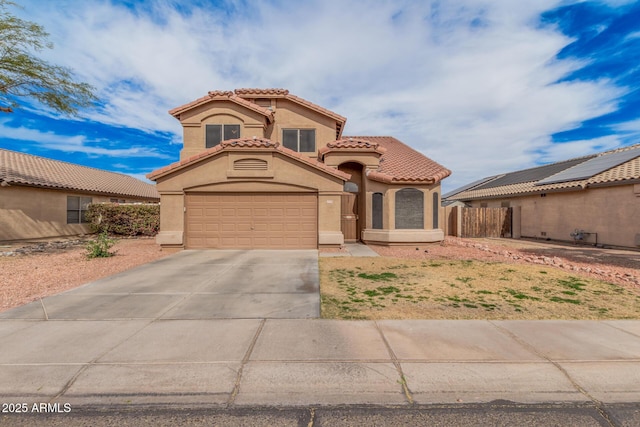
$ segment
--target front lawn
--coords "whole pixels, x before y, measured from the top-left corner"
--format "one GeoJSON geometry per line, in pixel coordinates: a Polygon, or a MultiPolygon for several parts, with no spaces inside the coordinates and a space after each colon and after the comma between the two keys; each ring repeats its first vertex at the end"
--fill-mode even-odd
{"type": "Polygon", "coordinates": [[[321,291],[321,313],[323,318],[348,319],[634,319],[640,318],[640,295],[620,286],[588,278],[576,277],[562,270],[546,266],[514,264],[468,260],[417,260],[381,257],[376,258],[345,257],[341,258],[320,258],[321,291]]]}

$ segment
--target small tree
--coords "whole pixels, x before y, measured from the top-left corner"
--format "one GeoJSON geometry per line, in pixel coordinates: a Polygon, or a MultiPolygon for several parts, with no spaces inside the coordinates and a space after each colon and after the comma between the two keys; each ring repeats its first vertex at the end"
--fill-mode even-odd
{"type": "Polygon", "coordinates": [[[87,258],[91,259],[96,258],[101,258],[110,257],[116,254],[114,252],[110,251],[111,247],[117,242],[116,239],[109,238],[109,234],[105,231],[97,236],[95,240],[88,242],[86,247],[87,251],[87,258]]]}
{"type": "Polygon", "coordinates": [[[39,24],[21,19],[9,13],[7,6],[17,6],[14,2],[7,0],[0,0],[0,112],[11,113],[13,109],[19,106],[18,99],[24,97],[33,98],[53,109],[64,114],[75,115],[80,107],[90,106],[96,99],[93,93],[93,87],[86,83],[79,83],[74,81],[72,69],[52,64],[37,57],[36,53],[45,49],[53,49],[53,44],[47,40],[49,34],[39,24]]]}

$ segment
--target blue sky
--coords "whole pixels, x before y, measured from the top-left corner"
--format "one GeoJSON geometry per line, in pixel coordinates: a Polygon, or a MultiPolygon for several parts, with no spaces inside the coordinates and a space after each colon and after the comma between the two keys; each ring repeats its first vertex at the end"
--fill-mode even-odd
{"type": "Polygon", "coordinates": [[[347,2],[341,0],[295,1],[198,0],[112,1],[91,0],[21,1],[22,9],[12,9],[15,14],[45,26],[56,48],[42,54],[52,62],[73,68],[78,78],[95,86],[100,102],[75,118],[63,117],[27,100],[12,114],[0,113],[0,147],[132,175],[139,177],[178,159],[182,141],[180,124],[166,111],[204,95],[210,90],[229,90],[242,87],[280,87],[349,118],[344,135],[393,135],[454,171],[443,183],[444,192],[485,176],[579,156],[640,142],[640,3],[635,1],[487,0],[406,1],[390,0],[347,2]]]}

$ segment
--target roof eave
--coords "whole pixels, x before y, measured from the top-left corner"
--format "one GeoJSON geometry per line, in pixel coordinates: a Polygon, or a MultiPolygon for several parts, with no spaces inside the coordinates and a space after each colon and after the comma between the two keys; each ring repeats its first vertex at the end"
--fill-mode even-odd
{"type": "Polygon", "coordinates": [[[114,196],[135,198],[146,199],[150,199],[158,201],[160,200],[160,196],[143,195],[131,193],[117,192],[112,192],[88,189],[62,185],[54,185],[40,184],[17,182],[1,181],[7,184],[3,186],[14,186],[55,190],[66,191],[70,192],[91,194],[105,196],[114,196]]]}
{"type": "MultiPolygon", "coordinates": [[[[334,176],[344,181],[349,179],[351,175],[337,169],[327,166],[322,163],[295,152],[284,147],[277,143],[272,146],[243,146],[234,144],[234,140],[230,140],[200,153],[178,162],[173,163],[151,173],[146,175],[147,178],[154,181],[177,172],[194,164],[216,155],[222,151],[257,151],[264,152],[266,151],[277,152],[292,159],[299,161],[320,171],[334,176]]],[[[272,141],[264,140],[270,143],[272,141]]]]}
{"type": "Polygon", "coordinates": [[[203,97],[173,109],[169,110],[169,114],[179,120],[181,115],[186,112],[205,104],[209,102],[218,101],[229,101],[260,114],[264,116],[267,120],[268,124],[272,123],[274,119],[272,111],[268,111],[260,106],[254,104],[247,100],[236,95],[231,92],[227,93],[215,92],[209,92],[209,94],[203,97]]]}

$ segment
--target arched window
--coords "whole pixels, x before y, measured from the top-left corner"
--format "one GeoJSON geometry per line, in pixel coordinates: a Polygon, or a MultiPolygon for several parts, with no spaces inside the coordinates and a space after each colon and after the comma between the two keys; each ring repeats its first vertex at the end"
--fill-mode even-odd
{"type": "Polygon", "coordinates": [[[358,193],[359,191],[358,184],[357,184],[353,182],[345,182],[344,187],[344,191],[347,192],[354,193],[358,193]]]}
{"type": "Polygon", "coordinates": [[[433,211],[433,221],[432,228],[434,229],[438,229],[439,227],[439,209],[440,205],[439,200],[439,195],[437,192],[433,193],[433,207],[432,205],[433,211]]]}
{"type": "Polygon", "coordinates": [[[383,229],[383,193],[373,193],[372,198],[372,229],[383,229]]]}
{"type": "Polygon", "coordinates": [[[395,229],[424,229],[424,197],[423,192],[414,188],[406,188],[396,192],[395,197],[395,229]]]}

